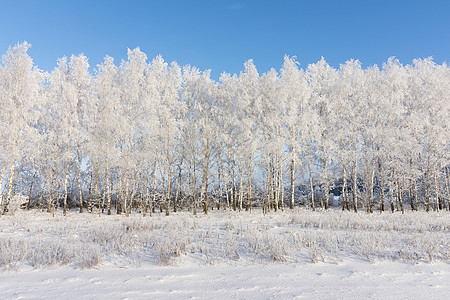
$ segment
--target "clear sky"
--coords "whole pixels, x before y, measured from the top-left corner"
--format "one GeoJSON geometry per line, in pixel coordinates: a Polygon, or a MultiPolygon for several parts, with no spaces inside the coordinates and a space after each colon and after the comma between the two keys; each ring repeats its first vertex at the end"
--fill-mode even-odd
{"type": "Polygon", "coordinates": [[[74,54],[85,53],[92,67],[100,63],[105,55],[113,56],[118,64],[126,55],[127,48],[139,47],[151,58],[161,53],[166,61],[177,61],[180,65],[190,64],[203,69],[211,69],[213,78],[217,78],[222,72],[239,73],[245,61],[252,58],[261,74],[272,67],[280,69],[285,54],[297,56],[302,68],[319,60],[322,56],[335,67],[351,58],[359,59],[365,67],[375,64],[381,65],[390,56],[397,56],[403,64],[410,64],[412,59],[433,56],[437,64],[450,60],[450,0],[407,1],[363,0],[354,1],[338,0],[297,0],[253,0],[167,0],[129,1],[63,0],[55,1],[33,0],[0,0],[0,53],[5,53],[9,46],[25,40],[32,44],[30,54],[39,68],[50,71],[55,67],[57,58],[74,54]]]}

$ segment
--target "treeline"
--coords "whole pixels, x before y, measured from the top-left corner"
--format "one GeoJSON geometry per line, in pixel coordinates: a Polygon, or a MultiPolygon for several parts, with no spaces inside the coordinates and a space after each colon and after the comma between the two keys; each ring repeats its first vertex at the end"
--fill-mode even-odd
{"type": "Polygon", "coordinates": [[[1,207],[4,214],[15,193],[27,196],[26,206],[44,208],[53,211],[61,205],[65,215],[68,205],[110,214],[114,211],[129,214],[133,208],[145,214],[159,210],[167,213],[183,209],[207,211],[212,208],[247,209],[258,206],[265,211],[304,205],[326,209],[338,200],[343,209],[373,211],[416,209],[437,210],[450,208],[449,181],[450,68],[446,64],[438,65],[430,58],[414,60],[412,64],[404,66],[392,57],[380,68],[375,66],[363,69],[357,60],[348,61],[336,70],[323,59],[302,69],[294,57],[285,57],[281,71],[272,70],[260,75],[252,61],[247,61],[240,75],[222,74],[218,81],[211,79],[209,71],[201,71],[194,67],[166,63],[160,55],[148,62],[146,55],[138,49],[128,50],[128,59],[116,65],[110,56],[91,73],[87,57],[80,55],[59,59],[56,68],[50,73],[37,69],[27,53],[30,45],[25,42],[9,48],[0,65],[0,119],[2,124],[0,150],[1,207]]]}

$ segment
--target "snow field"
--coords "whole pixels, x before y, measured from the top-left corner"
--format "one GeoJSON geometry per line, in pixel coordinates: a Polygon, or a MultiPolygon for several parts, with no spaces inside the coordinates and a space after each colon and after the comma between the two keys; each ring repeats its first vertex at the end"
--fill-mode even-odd
{"type": "Polygon", "coordinates": [[[405,214],[357,214],[335,210],[316,212],[299,209],[264,215],[260,212],[240,212],[214,211],[207,215],[194,216],[188,212],[181,212],[168,217],[156,214],[151,217],[116,215],[111,216],[71,212],[64,218],[59,210],[54,218],[49,214],[37,211],[19,211],[13,216],[1,216],[0,221],[0,255],[1,281],[0,298],[8,299],[61,298],[97,299],[190,298],[261,298],[265,299],[302,297],[310,299],[349,298],[389,298],[393,299],[412,298],[443,299],[450,291],[447,283],[450,278],[450,221],[446,212],[409,212],[405,214]]]}
{"type": "Polygon", "coordinates": [[[214,211],[207,215],[193,216],[187,211],[167,217],[157,214],[152,217],[113,215],[79,214],[72,211],[67,217],[57,214],[54,218],[49,214],[36,211],[20,212],[13,216],[3,216],[0,220],[1,227],[0,238],[0,267],[5,270],[19,270],[24,264],[37,268],[45,268],[69,265],[75,268],[92,268],[107,262],[123,261],[126,265],[148,263],[159,265],[182,265],[184,261],[190,260],[202,265],[229,263],[258,263],[277,262],[314,263],[319,262],[338,263],[345,258],[361,259],[371,262],[383,260],[412,263],[441,261],[448,262],[450,257],[449,237],[450,221],[446,212],[435,213],[410,212],[406,214],[358,214],[338,211],[314,212],[300,209],[293,212],[274,213],[265,215],[259,213],[214,211]]]}
{"type": "Polygon", "coordinates": [[[276,264],[204,265],[186,264],[182,266],[159,266],[148,264],[139,267],[131,265],[123,268],[108,262],[99,268],[81,270],[65,266],[60,268],[43,270],[24,267],[20,272],[8,271],[0,275],[0,298],[5,299],[220,299],[437,299],[446,299],[450,291],[448,284],[450,268],[448,263],[420,263],[415,265],[398,262],[393,263],[388,261],[373,263],[351,259],[335,264],[322,263],[314,264],[276,264]]]}

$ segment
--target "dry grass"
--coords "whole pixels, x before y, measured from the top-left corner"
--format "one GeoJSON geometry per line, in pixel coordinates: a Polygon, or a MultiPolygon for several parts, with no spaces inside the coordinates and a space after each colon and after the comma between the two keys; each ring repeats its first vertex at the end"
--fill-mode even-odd
{"type": "Polygon", "coordinates": [[[257,212],[249,213],[213,212],[206,216],[202,215],[195,217],[185,212],[167,217],[162,216],[144,217],[139,215],[123,216],[112,216],[70,213],[65,218],[58,213],[56,217],[37,211],[19,211],[15,215],[1,216],[0,221],[0,267],[4,270],[19,269],[24,263],[37,268],[52,268],[64,265],[70,265],[76,268],[90,268],[98,266],[103,261],[119,260],[123,263],[140,264],[144,262],[163,265],[182,263],[185,258],[201,264],[234,263],[239,262],[249,263],[290,262],[311,263],[324,262],[337,263],[346,258],[356,258],[370,261],[383,260],[402,261],[410,263],[444,261],[450,261],[450,219],[447,212],[432,213],[410,212],[403,214],[357,214],[339,211],[313,212],[305,209],[264,215],[257,212]]]}

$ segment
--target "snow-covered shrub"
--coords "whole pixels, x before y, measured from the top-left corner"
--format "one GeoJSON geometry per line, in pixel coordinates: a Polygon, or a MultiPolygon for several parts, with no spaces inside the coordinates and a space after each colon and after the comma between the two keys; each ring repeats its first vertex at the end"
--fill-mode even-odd
{"type": "Polygon", "coordinates": [[[4,270],[17,270],[20,266],[20,264],[24,262],[27,258],[28,246],[27,242],[25,240],[19,239],[12,237],[2,237],[0,240],[0,268],[4,270]]]}
{"type": "Polygon", "coordinates": [[[20,209],[22,205],[28,201],[28,197],[21,195],[14,195],[11,199],[8,206],[7,207],[6,213],[9,215],[15,215],[16,212],[20,209]]]}
{"type": "Polygon", "coordinates": [[[160,235],[162,236],[155,236],[151,244],[151,248],[155,256],[158,263],[164,265],[168,265],[173,257],[177,257],[183,254],[186,254],[186,248],[189,243],[187,239],[179,235],[174,235],[166,236],[160,235]]]}
{"type": "Polygon", "coordinates": [[[263,214],[252,213],[230,214],[226,212],[214,212],[207,216],[180,213],[167,217],[155,215],[151,217],[116,215],[99,217],[95,214],[70,214],[64,218],[60,212],[53,218],[51,214],[35,211],[0,217],[0,269],[18,269],[23,263],[39,268],[52,268],[63,265],[69,265],[78,268],[92,268],[104,261],[112,261],[122,264],[139,264],[143,260],[163,265],[172,264],[187,258],[204,264],[254,262],[328,262],[337,263],[348,257],[370,261],[384,260],[403,261],[408,263],[450,261],[449,224],[448,212],[433,213],[379,214],[357,214],[338,211],[318,212],[299,210],[300,211],[263,214]]]}
{"type": "Polygon", "coordinates": [[[153,232],[148,241],[151,247],[151,249],[158,263],[164,265],[170,264],[172,258],[186,254],[186,250],[190,242],[189,228],[185,227],[187,221],[171,220],[166,220],[161,223],[159,232],[153,232]]]}
{"type": "Polygon", "coordinates": [[[80,252],[79,251],[79,256],[76,256],[75,259],[74,266],[82,269],[89,268],[87,269],[92,268],[96,266],[102,261],[100,252],[98,248],[98,246],[92,245],[83,245],[80,252]]]}
{"type": "Polygon", "coordinates": [[[73,243],[66,243],[63,241],[50,239],[41,239],[33,240],[30,246],[30,250],[27,256],[27,260],[33,267],[38,268],[50,268],[55,267],[58,265],[66,265],[73,261],[73,260],[79,253],[77,248],[82,245],[71,244],[73,243]]]}

